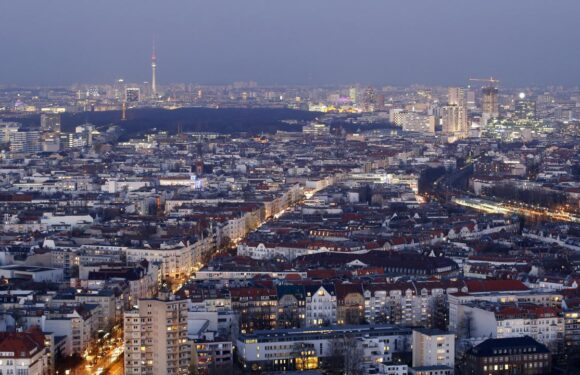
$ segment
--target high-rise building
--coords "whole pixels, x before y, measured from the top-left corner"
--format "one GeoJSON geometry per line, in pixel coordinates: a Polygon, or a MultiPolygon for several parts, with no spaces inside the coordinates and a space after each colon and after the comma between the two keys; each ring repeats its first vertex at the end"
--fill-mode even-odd
{"type": "Polygon", "coordinates": [[[466,103],[466,96],[465,91],[463,88],[459,87],[450,87],[448,90],[448,104],[451,105],[459,106],[464,107],[466,103]]]}
{"type": "Polygon", "coordinates": [[[374,89],[370,86],[365,90],[363,101],[363,110],[366,111],[373,111],[376,104],[376,93],[374,89]]]}
{"type": "Polygon", "coordinates": [[[173,299],[140,299],[136,309],[125,313],[124,318],[125,374],[146,374],[151,375],[174,374],[188,374],[192,361],[192,348],[187,336],[188,300],[173,299]]]}
{"type": "Polygon", "coordinates": [[[526,98],[525,92],[524,94],[523,92],[518,95],[518,99],[515,101],[514,108],[514,113],[516,118],[520,120],[532,120],[536,118],[536,102],[532,100],[526,98]]]}
{"type": "Polygon", "coordinates": [[[152,76],[151,83],[151,95],[154,99],[155,98],[157,97],[156,78],[156,69],[157,65],[156,54],[155,46],[154,44],[151,59],[152,76]]]}
{"type": "Polygon", "coordinates": [[[356,87],[353,87],[349,88],[349,98],[352,103],[356,104],[357,102],[357,89],[356,87]]]}
{"type": "Polygon", "coordinates": [[[384,111],[385,109],[385,95],[380,93],[376,95],[375,105],[374,109],[377,111],[384,111]]]}
{"type": "Polygon", "coordinates": [[[496,117],[499,115],[498,92],[497,88],[493,86],[487,86],[482,89],[483,96],[482,113],[483,116],[487,116],[488,119],[496,117]]]}
{"type": "Polygon", "coordinates": [[[466,106],[468,110],[474,110],[477,108],[476,101],[476,97],[475,92],[472,88],[468,88],[468,90],[466,92],[466,106]]]}
{"type": "Polygon", "coordinates": [[[45,132],[61,132],[61,117],[59,113],[43,113],[40,120],[41,126],[41,130],[45,132]]]}
{"type": "Polygon", "coordinates": [[[389,110],[389,120],[392,124],[396,125],[401,126],[403,122],[403,115],[407,113],[404,109],[400,108],[393,108],[389,110]]]}
{"type": "Polygon", "coordinates": [[[135,103],[140,101],[140,89],[138,88],[133,87],[129,88],[125,88],[125,98],[126,102],[131,103],[135,103]]]}
{"type": "Polygon", "coordinates": [[[449,105],[441,108],[441,115],[442,133],[446,135],[458,138],[462,138],[466,137],[468,132],[467,119],[466,108],[463,106],[453,105],[449,105]]]}

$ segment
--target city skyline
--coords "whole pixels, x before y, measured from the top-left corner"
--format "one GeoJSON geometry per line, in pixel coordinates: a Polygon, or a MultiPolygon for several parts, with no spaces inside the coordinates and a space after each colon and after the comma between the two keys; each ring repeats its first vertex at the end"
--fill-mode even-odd
{"type": "Polygon", "coordinates": [[[104,1],[90,5],[65,2],[59,7],[37,1],[0,4],[0,39],[4,52],[0,83],[30,86],[68,85],[74,83],[111,82],[119,78],[134,82],[150,81],[151,39],[156,38],[158,61],[158,85],[182,82],[213,84],[253,80],[265,85],[330,85],[357,82],[364,84],[393,84],[460,85],[470,76],[498,76],[506,86],[547,85],[578,85],[575,63],[580,56],[570,47],[576,44],[580,31],[573,17],[580,6],[576,2],[512,1],[507,3],[495,1],[465,5],[458,1],[438,2],[365,2],[354,5],[343,2],[322,1],[312,4],[303,1],[270,3],[259,1],[244,4],[228,1],[209,4],[179,1],[170,7],[152,2],[127,1],[120,4],[104,1]]]}

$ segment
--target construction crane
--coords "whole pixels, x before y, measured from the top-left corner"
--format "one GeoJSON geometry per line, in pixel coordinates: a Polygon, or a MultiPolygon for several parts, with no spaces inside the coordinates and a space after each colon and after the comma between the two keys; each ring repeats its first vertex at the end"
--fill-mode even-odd
{"type": "Polygon", "coordinates": [[[500,81],[492,77],[488,78],[469,78],[469,81],[474,82],[488,82],[492,85],[490,86],[495,86],[499,85],[500,81]]]}

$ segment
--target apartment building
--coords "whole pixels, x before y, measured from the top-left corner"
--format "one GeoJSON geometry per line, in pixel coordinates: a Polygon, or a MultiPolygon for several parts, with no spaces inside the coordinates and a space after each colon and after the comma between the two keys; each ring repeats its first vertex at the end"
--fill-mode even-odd
{"type": "Polygon", "coordinates": [[[188,300],[160,298],[162,299],[140,299],[137,308],[124,314],[125,374],[147,374],[154,375],[187,373],[192,362],[192,348],[187,336],[188,300]]]}

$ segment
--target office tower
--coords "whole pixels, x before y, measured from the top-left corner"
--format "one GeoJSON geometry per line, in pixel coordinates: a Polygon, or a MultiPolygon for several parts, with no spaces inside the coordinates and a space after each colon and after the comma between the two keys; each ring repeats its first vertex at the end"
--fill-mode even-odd
{"type": "Polygon", "coordinates": [[[482,115],[487,117],[488,119],[496,117],[499,115],[498,92],[498,88],[491,86],[487,86],[482,89],[483,96],[482,115]]]}
{"type": "Polygon", "coordinates": [[[61,132],[61,118],[60,114],[56,113],[45,113],[41,115],[41,130],[45,132],[61,132]]]}
{"type": "Polygon", "coordinates": [[[42,151],[39,131],[18,131],[16,132],[11,132],[9,136],[10,140],[10,151],[13,152],[34,153],[42,151]]]}
{"type": "Polygon", "coordinates": [[[370,86],[365,90],[363,101],[363,110],[366,111],[373,111],[376,103],[376,94],[374,89],[370,86]]]}
{"type": "Polygon", "coordinates": [[[523,92],[518,95],[518,99],[515,101],[514,108],[514,113],[516,118],[520,120],[532,120],[536,118],[536,102],[532,100],[526,98],[525,92],[524,94],[523,92]]]}
{"type": "Polygon", "coordinates": [[[413,367],[422,367],[445,366],[449,367],[453,370],[455,362],[455,335],[451,333],[436,329],[428,329],[421,328],[413,330],[412,339],[413,350],[412,361],[413,367]]]}
{"type": "Polygon", "coordinates": [[[556,103],[554,98],[551,94],[546,92],[537,96],[536,105],[536,113],[539,117],[543,118],[548,117],[555,107],[556,103]]]}
{"type": "Polygon", "coordinates": [[[474,110],[477,108],[476,103],[476,99],[475,92],[473,89],[469,88],[468,89],[466,92],[466,106],[468,110],[474,110]]]}
{"type": "Polygon", "coordinates": [[[123,100],[124,86],[124,80],[121,78],[114,82],[114,98],[117,100],[121,101],[123,100]]]}
{"type": "Polygon", "coordinates": [[[459,87],[450,87],[448,90],[448,104],[451,105],[459,106],[464,107],[466,102],[466,98],[465,91],[463,88],[459,87]]]}
{"type": "Polygon", "coordinates": [[[151,59],[152,76],[151,83],[151,94],[153,98],[157,98],[156,79],[156,66],[157,68],[156,54],[155,45],[153,45],[153,49],[151,59]]]}
{"type": "Polygon", "coordinates": [[[375,110],[379,111],[383,111],[385,108],[385,96],[382,94],[377,94],[376,97],[375,110]]]}
{"type": "Polygon", "coordinates": [[[356,104],[357,102],[357,91],[356,87],[351,87],[349,90],[349,98],[352,103],[356,104]]]}
{"type": "Polygon", "coordinates": [[[137,308],[124,314],[125,374],[146,374],[151,375],[174,374],[188,374],[192,359],[192,348],[187,338],[188,328],[187,330],[188,300],[162,299],[140,299],[137,308]]]}
{"type": "Polygon", "coordinates": [[[131,103],[135,103],[140,101],[140,88],[136,88],[132,87],[134,88],[126,88],[125,92],[125,96],[126,102],[131,103]]]}

